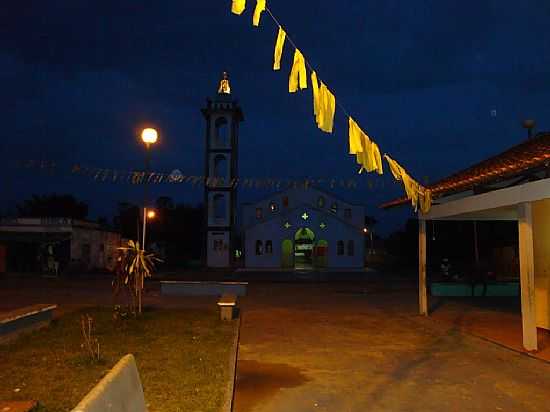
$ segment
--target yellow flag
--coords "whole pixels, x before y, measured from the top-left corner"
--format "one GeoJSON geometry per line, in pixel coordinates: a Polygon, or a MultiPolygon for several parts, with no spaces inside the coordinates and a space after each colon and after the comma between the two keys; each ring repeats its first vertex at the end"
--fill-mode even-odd
{"type": "Polygon", "coordinates": [[[317,117],[319,113],[319,89],[317,75],[315,71],[314,70],[311,74],[311,81],[313,93],[314,114],[317,120],[317,117]]]}
{"type": "MultiPolygon", "coordinates": [[[[402,181],[404,186],[407,197],[411,202],[416,212],[418,206],[421,189],[421,186],[413,179],[410,176],[402,166],[394,160],[387,155],[384,156],[390,166],[390,169],[394,177],[398,181],[402,181]]],[[[427,200],[431,205],[431,198],[427,200]]],[[[425,208],[428,205],[424,205],[425,208]]]]}
{"type": "Polygon", "coordinates": [[[241,15],[245,9],[246,5],[246,0],[232,0],[232,10],[231,8],[232,13],[236,14],[237,15],[241,15]]]}
{"type": "Polygon", "coordinates": [[[364,170],[371,172],[375,171],[379,174],[383,174],[383,168],[381,154],[378,145],[372,141],[368,135],[364,132],[361,129],[353,119],[349,116],[349,138],[350,154],[355,154],[357,159],[357,163],[362,165],[361,173],[364,170]]]}
{"type": "Polygon", "coordinates": [[[350,116],[348,120],[349,128],[349,154],[355,154],[363,152],[361,141],[361,137],[362,131],[354,120],[350,116]]]}
{"type": "Polygon", "coordinates": [[[416,211],[418,206],[419,190],[419,184],[413,179],[405,172],[402,176],[402,178],[406,193],[409,200],[411,200],[412,205],[416,211]]]}
{"type": "Polygon", "coordinates": [[[363,135],[365,136],[366,144],[362,147],[364,147],[364,166],[367,171],[370,172],[376,171],[377,167],[375,155],[375,150],[377,149],[377,145],[373,142],[371,140],[367,135],[363,135]]]}
{"type": "Polygon", "coordinates": [[[274,56],[274,61],[273,70],[280,70],[280,63],[282,55],[284,45],[286,38],[286,32],[279,25],[279,29],[275,47],[274,56]]]}
{"type": "Polygon", "coordinates": [[[305,60],[301,52],[296,48],[294,55],[294,59],[293,64],[289,78],[289,92],[293,93],[297,91],[298,87],[302,90],[307,88],[307,80],[306,73],[305,60]]]}
{"type": "Polygon", "coordinates": [[[431,190],[426,188],[421,188],[419,199],[420,209],[422,213],[427,213],[430,211],[432,203],[432,194],[431,190]]]}
{"type": "Polygon", "coordinates": [[[362,165],[362,168],[368,172],[375,170],[375,166],[371,156],[372,150],[372,146],[373,144],[370,139],[365,133],[361,132],[360,137],[360,141],[361,151],[356,154],[357,159],[357,163],[362,165]]]}
{"type": "Polygon", "coordinates": [[[262,12],[265,11],[266,7],[266,0],[257,0],[257,1],[253,16],[253,26],[259,26],[259,24],[262,12]]]}
{"type": "Polygon", "coordinates": [[[388,163],[390,167],[390,170],[396,181],[401,181],[402,179],[401,175],[403,170],[401,166],[389,156],[386,154],[384,157],[388,163]]]}
{"type": "Polygon", "coordinates": [[[335,97],[326,86],[322,81],[319,92],[319,97],[320,105],[319,109],[320,113],[318,121],[319,128],[323,131],[328,133],[332,133],[333,129],[335,109],[335,97]]]}
{"type": "Polygon", "coordinates": [[[380,175],[384,174],[383,173],[383,167],[381,155],[378,145],[376,143],[372,142],[371,153],[373,158],[374,170],[380,175]]]}

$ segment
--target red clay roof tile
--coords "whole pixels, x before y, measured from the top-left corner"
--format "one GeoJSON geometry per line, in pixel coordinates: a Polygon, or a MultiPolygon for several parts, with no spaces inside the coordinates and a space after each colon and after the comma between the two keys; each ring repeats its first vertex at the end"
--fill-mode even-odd
{"type": "MultiPolygon", "coordinates": [[[[492,183],[519,175],[524,172],[544,166],[548,166],[550,162],[550,133],[539,133],[534,137],[519,144],[507,150],[500,154],[487,159],[466,169],[453,174],[429,186],[435,199],[443,196],[468,190],[478,185],[492,183]]],[[[379,207],[385,209],[401,205],[409,202],[405,196],[385,203],[379,207]]]]}

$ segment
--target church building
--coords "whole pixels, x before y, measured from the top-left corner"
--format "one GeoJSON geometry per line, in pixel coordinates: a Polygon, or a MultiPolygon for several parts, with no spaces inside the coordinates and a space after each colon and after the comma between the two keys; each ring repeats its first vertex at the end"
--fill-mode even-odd
{"type": "Polygon", "coordinates": [[[364,264],[364,235],[363,231],[365,214],[364,207],[345,202],[332,195],[316,189],[303,187],[290,189],[272,195],[266,199],[253,204],[244,204],[242,210],[242,229],[244,241],[244,256],[245,266],[251,268],[288,268],[302,269],[325,268],[362,268],[364,264]]]}
{"type": "Polygon", "coordinates": [[[235,266],[235,239],[239,231],[242,242],[242,258],[247,268],[259,268],[311,269],[318,268],[362,268],[364,264],[364,236],[363,231],[365,212],[363,206],[353,205],[315,188],[295,187],[273,195],[256,203],[242,205],[240,225],[237,229],[238,148],[239,126],[244,119],[243,113],[236,99],[232,95],[228,77],[225,72],[217,93],[213,98],[207,100],[207,104],[202,113],[206,121],[205,182],[204,200],[206,207],[204,257],[203,266],[210,268],[230,268],[235,266]]]}

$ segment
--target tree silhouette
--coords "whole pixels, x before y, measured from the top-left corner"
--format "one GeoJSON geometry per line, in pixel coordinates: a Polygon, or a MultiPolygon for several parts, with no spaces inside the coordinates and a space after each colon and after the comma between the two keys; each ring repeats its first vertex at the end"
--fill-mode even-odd
{"type": "Polygon", "coordinates": [[[31,199],[28,199],[17,205],[18,217],[60,217],[78,219],[85,219],[88,214],[88,205],[71,195],[47,194],[49,195],[33,195],[31,199]]]}

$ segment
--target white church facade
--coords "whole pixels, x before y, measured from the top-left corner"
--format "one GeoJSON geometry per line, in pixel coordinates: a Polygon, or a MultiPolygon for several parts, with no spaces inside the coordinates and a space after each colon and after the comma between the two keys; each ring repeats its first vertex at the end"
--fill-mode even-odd
{"type": "Polygon", "coordinates": [[[345,202],[332,195],[314,188],[292,188],[285,191],[274,194],[263,200],[256,203],[243,205],[242,216],[242,231],[244,250],[244,263],[247,268],[319,269],[326,268],[358,269],[364,267],[364,235],[363,231],[365,212],[364,207],[345,202]]]}
{"type": "Polygon", "coordinates": [[[315,188],[293,188],[274,194],[263,200],[253,204],[244,204],[242,208],[242,220],[237,228],[238,147],[240,123],[245,119],[237,100],[232,97],[227,75],[225,72],[218,92],[213,98],[207,99],[207,104],[202,110],[206,125],[205,142],[205,172],[204,203],[206,207],[204,226],[205,235],[203,259],[203,266],[209,268],[230,268],[236,266],[236,253],[235,240],[239,231],[242,239],[242,259],[247,268],[280,268],[293,269],[336,268],[362,268],[364,264],[364,207],[350,204],[315,188]]]}

